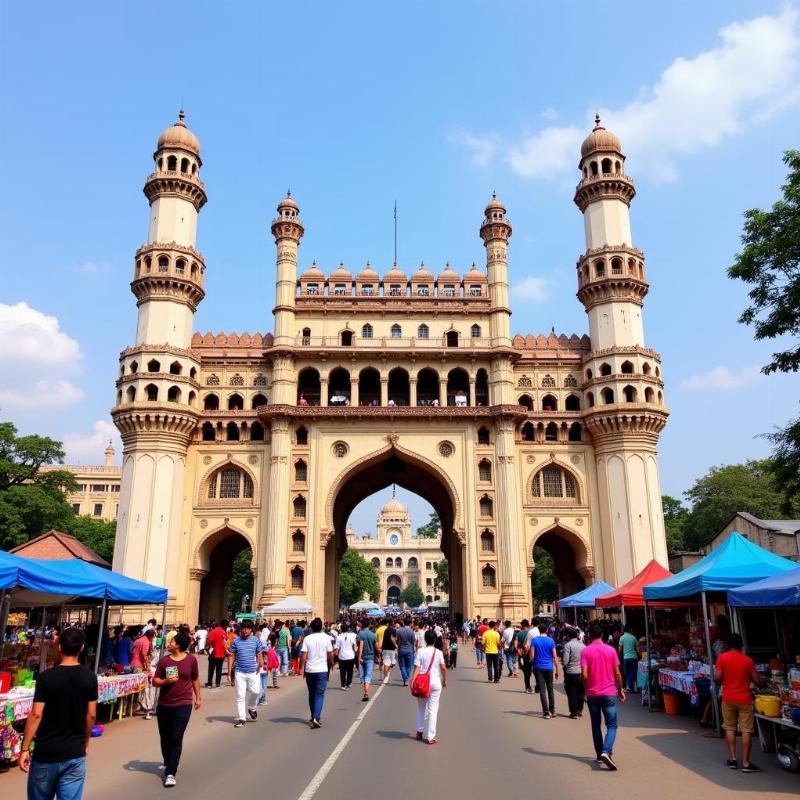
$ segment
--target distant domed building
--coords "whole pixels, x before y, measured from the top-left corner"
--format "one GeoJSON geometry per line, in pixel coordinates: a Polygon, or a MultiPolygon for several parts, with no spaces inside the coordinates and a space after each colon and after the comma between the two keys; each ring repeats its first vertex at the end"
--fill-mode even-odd
{"type": "Polygon", "coordinates": [[[375,536],[366,533],[359,537],[351,528],[346,531],[347,546],[356,550],[379,571],[381,592],[377,602],[382,605],[394,604],[401,605],[399,600],[401,592],[412,582],[417,583],[423,592],[426,602],[449,600],[447,593],[434,589],[435,566],[443,557],[441,546],[441,531],[433,538],[417,537],[412,531],[412,522],[407,509],[394,495],[382,508],[377,518],[375,536]]]}

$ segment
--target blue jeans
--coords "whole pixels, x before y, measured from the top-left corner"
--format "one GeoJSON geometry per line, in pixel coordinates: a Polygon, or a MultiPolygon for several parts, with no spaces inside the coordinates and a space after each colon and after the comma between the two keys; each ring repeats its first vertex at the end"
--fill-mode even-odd
{"type": "Polygon", "coordinates": [[[516,653],[512,650],[509,649],[504,651],[504,653],[506,664],[509,674],[515,673],[516,669],[516,653]]]}
{"type": "Polygon", "coordinates": [[[288,648],[277,648],[277,653],[280,663],[278,670],[280,674],[285,676],[288,675],[289,667],[289,652],[288,648]]]}
{"type": "Polygon", "coordinates": [[[48,763],[38,762],[34,759],[30,764],[27,785],[27,794],[28,800],[53,800],[54,796],[61,800],[79,800],[82,796],[86,772],[85,757],[58,762],[48,763]]]}
{"type": "Polygon", "coordinates": [[[590,714],[592,733],[595,751],[598,759],[603,751],[612,754],[617,731],[617,696],[600,696],[598,697],[586,697],[586,703],[590,714]],[[603,738],[601,724],[601,713],[605,722],[606,728],[605,740],[603,738]]]}
{"type": "Polygon", "coordinates": [[[637,687],[638,673],[638,659],[635,658],[631,659],[623,659],[623,670],[625,686],[628,691],[635,691],[637,687]]]}
{"type": "Polygon", "coordinates": [[[398,662],[401,675],[403,681],[408,682],[412,673],[414,664],[414,652],[410,651],[398,650],[398,662]]]}
{"type": "Polygon", "coordinates": [[[325,672],[304,673],[308,690],[309,707],[312,719],[320,721],[322,712],[325,691],[327,686],[329,673],[325,672]]]}
{"type": "Polygon", "coordinates": [[[259,674],[261,690],[258,699],[259,704],[267,701],[267,692],[269,677],[269,672],[263,671],[259,674]]]}
{"type": "Polygon", "coordinates": [[[374,664],[374,658],[363,658],[359,664],[359,674],[362,684],[368,685],[371,684],[372,675],[374,664]]]}
{"type": "Polygon", "coordinates": [[[476,662],[480,667],[484,661],[484,653],[482,644],[476,642],[475,647],[476,662]]]}

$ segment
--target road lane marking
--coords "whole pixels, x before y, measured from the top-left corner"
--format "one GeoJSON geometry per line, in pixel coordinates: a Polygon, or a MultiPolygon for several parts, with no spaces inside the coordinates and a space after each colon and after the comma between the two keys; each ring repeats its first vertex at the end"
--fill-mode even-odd
{"type": "Polygon", "coordinates": [[[315,795],[324,780],[355,733],[361,723],[375,703],[385,687],[382,683],[369,702],[358,715],[336,747],[297,800],[311,800],[315,795]]]}

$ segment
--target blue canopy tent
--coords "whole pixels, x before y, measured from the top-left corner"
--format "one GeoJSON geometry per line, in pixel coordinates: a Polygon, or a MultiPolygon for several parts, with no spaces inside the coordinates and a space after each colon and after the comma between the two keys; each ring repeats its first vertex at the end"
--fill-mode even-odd
{"type": "Polygon", "coordinates": [[[728,604],[733,607],[762,608],[791,607],[800,607],[800,566],[795,569],[780,573],[748,585],[728,592],[728,604]]]}
{"type": "MultiPolygon", "coordinates": [[[[700,596],[705,626],[705,636],[711,674],[711,692],[719,731],[720,721],[716,690],[714,683],[707,596],[708,592],[727,592],[766,578],[785,573],[797,568],[796,563],[776,555],[752,543],[745,537],[734,531],[716,548],[698,562],[673,576],[644,587],[645,613],[647,618],[648,601],[659,600],[672,600],[700,596]]],[[[651,650],[648,631],[648,655],[651,650]]]]}
{"type": "Polygon", "coordinates": [[[0,633],[4,632],[8,616],[9,607],[7,601],[9,594],[9,590],[13,589],[17,584],[18,580],[20,563],[24,560],[19,557],[4,551],[0,551],[0,633]]]}
{"type": "Polygon", "coordinates": [[[559,608],[574,608],[575,621],[577,624],[577,608],[595,608],[596,598],[614,590],[614,587],[602,581],[598,581],[590,586],[574,594],[559,600],[558,603],[559,608]]]}

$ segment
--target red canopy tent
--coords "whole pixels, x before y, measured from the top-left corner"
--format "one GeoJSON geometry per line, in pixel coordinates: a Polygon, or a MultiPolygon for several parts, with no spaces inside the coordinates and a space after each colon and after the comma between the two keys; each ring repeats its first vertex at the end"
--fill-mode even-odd
{"type": "MultiPolygon", "coordinates": [[[[594,604],[599,608],[644,607],[644,586],[673,576],[671,572],[653,559],[635,576],[625,584],[612,591],[597,597],[594,604]]],[[[648,605],[652,607],[675,607],[685,604],[673,602],[649,602],[648,605]]]]}

